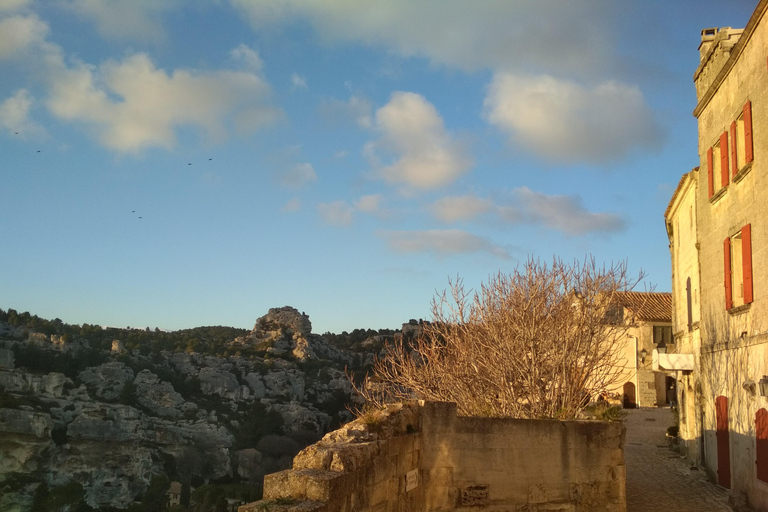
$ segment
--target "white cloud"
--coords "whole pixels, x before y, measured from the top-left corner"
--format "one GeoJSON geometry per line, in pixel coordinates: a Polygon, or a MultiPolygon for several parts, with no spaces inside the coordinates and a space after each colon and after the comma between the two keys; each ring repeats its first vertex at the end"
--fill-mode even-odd
{"type": "Polygon", "coordinates": [[[296,88],[307,89],[307,85],[305,77],[303,77],[297,74],[298,73],[293,73],[291,76],[291,83],[294,88],[296,88]]]}
{"type": "Polygon", "coordinates": [[[378,211],[380,207],[382,196],[378,194],[373,195],[368,195],[360,197],[354,204],[355,210],[360,211],[366,213],[374,213],[378,211]]]}
{"type": "Polygon", "coordinates": [[[424,231],[394,231],[382,233],[388,242],[389,247],[397,252],[410,253],[419,253],[423,252],[435,254],[441,256],[453,254],[486,253],[505,259],[510,259],[509,251],[485,238],[460,230],[428,230],[424,231]]]}
{"type": "Polygon", "coordinates": [[[569,235],[581,235],[591,232],[615,232],[625,229],[625,222],[621,216],[611,213],[595,213],[587,211],[578,196],[549,195],[533,191],[526,187],[522,187],[515,190],[515,195],[518,201],[525,220],[529,222],[541,224],[548,228],[557,230],[569,235]]]}
{"type": "Polygon", "coordinates": [[[281,212],[286,213],[299,211],[301,208],[301,201],[297,198],[294,197],[285,203],[281,208],[281,212]]]}
{"type": "Polygon", "coordinates": [[[308,183],[316,181],[318,179],[315,171],[312,165],[308,163],[299,163],[282,172],[279,178],[282,185],[291,188],[299,188],[308,183]]]}
{"type": "Polygon", "coordinates": [[[371,128],[373,124],[372,117],[372,106],[368,100],[360,96],[352,95],[347,102],[335,99],[329,99],[325,100],[320,104],[319,113],[329,122],[335,124],[340,124],[343,122],[352,122],[363,128],[367,129],[371,128]]]}
{"type": "Polygon", "coordinates": [[[47,24],[34,15],[24,16],[12,16],[0,19],[0,59],[7,59],[28,48],[37,45],[42,44],[47,34],[49,29],[47,24]]]}
{"type": "Polygon", "coordinates": [[[448,223],[469,220],[473,220],[479,216],[494,209],[494,204],[492,200],[480,198],[476,196],[468,195],[464,196],[454,196],[441,198],[428,207],[432,215],[440,221],[448,223]]]}
{"type": "Polygon", "coordinates": [[[165,11],[175,8],[178,3],[173,0],[135,0],[125,1],[103,0],[71,0],[62,4],[83,18],[87,19],[94,23],[99,34],[104,38],[120,40],[129,40],[158,42],[164,39],[165,35],[160,18],[165,11]]]}
{"type": "Polygon", "coordinates": [[[63,67],[55,72],[48,105],[52,113],[65,120],[87,122],[95,128],[103,145],[119,152],[136,152],[149,147],[171,148],[176,142],[176,130],[184,125],[202,129],[210,139],[218,140],[226,136],[230,127],[246,132],[275,121],[281,112],[267,103],[271,88],[261,77],[253,73],[230,71],[202,72],[178,69],[169,74],[157,68],[146,54],[135,54],[121,62],[109,61],[98,67],[80,64],[70,68],[63,67]]]}
{"type": "Polygon", "coordinates": [[[27,89],[19,89],[14,95],[8,98],[0,104],[0,127],[6,129],[9,133],[21,135],[39,135],[44,133],[43,128],[29,119],[29,112],[34,103],[34,99],[27,89]]]}
{"type": "Polygon", "coordinates": [[[485,103],[486,115],[489,122],[507,133],[516,147],[530,151],[548,160],[558,162],[609,162],[622,158],[635,148],[654,150],[659,146],[662,136],[650,110],[638,88],[613,82],[604,82],[590,89],[567,80],[559,80],[550,76],[523,76],[497,72],[489,86],[485,103]]]}
{"type": "Polygon", "coordinates": [[[450,135],[445,129],[442,119],[433,105],[420,95],[408,92],[394,92],[389,103],[376,111],[376,128],[382,134],[380,139],[367,145],[366,152],[373,165],[377,167],[378,174],[390,183],[403,184],[410,188],[423,190],[440,188],[451,183],[469,170],[472,162],[462,144],[450,135]],[[391,163],[387,165],[379,163],[381,152],[391,163]]]}
{"type": "Polygon", "coordinates": [[[31,4],[31,0],[0,0],[0,12],[10,12],[17,11],[31,4]]]}
{"type": "Polygon", "coordinates": [[[605,212],[597,213],[588,211],[583,205],[580,196],[552,195],[533,191],[526,186],[516,189],[497,203],[488,198],[483,198],[471,195],[446,197],[438,200],[429,206],[430,213],[438,220],[448,223],[463,221],[476,221],[480,216],[494,217],[505,224],[514,225],[523,224],[538,225],[572,236],[582,235],[594,232],[613,232],[623,230],[626,222],[619,214],[605,212]]]}
{"type": "Polygon", "coordinates": [[[519,66],[532,66],[538,69],[562,69],[589,76],[598,68],[607,68],[615,62],[611,36],[614,29],[613,14],[618,6],[609,0],[584,0],[577,2],[565,0],[485,0],[481,2],[467,2],[463,0],[390,0],[386,2],[351,2],[347,0],[294,0],[290,2],[276,2],[272,0],[230,0],[243,11],[256,29],[270,28],[281,22],[305,20],[314,27],[321,38],[327,41],[357,41],[374,46],[382,46],[403,56],[425,57],[434,62],[471,70],[484,67],[508,69],[519,66]]]}
{"type": "Polygon", "coordinates": [[[353,208],[348,205],[345,201],[341,200],[330,203],[321,203],[317,206],[319,214],[324,222],[331,225],[344,226],[351,225],[353,218],[353,208]]]}
{"type": "Polygon", "coordinates": [[[257,51],[244,44],[240,44],[239,46],[230,51],[230,56],[238,62],[242,62],[245,68],[256,73],[261,72],[263,66],[263,62],[257,51]]]}

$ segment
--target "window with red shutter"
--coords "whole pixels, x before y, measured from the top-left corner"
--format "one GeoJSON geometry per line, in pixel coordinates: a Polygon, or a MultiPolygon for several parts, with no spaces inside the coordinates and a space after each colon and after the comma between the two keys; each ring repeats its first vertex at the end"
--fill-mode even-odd
{"type": "Polygon", "coordinates": [[[726,311],[733,307],[731,283],[731,242],[730,238],[726,238],[724,242],[724,275],[725,297],[726,311]]]}
{"type": "Polygon", "coordinates": [[[708,181],[708,185],[709,199],[714,195],[714,168],[713,148],[709,147],[707,151],[707,163],[708,181]]]}
{"type": "Polygon", "coordinates": [[[753,302],[753,287],[752,266],[751,243],[751,224],[747,224],[742,228],[741,233],[742,270],[743,288],[743,302],[746,304],[753,302]]]}
{"type": "Polygon", "coordinates": [[[754,158],[753,151],[752,119],[751,101],[748,101],[743,108],[744,137],[745,151],[745,159],[746,163],[752,162],[754,158]]]}
{"type": "Polygon", "coordinates": [[[719,149],[720,159],[721,187],[726,187],[729,183],[729,157],[728,136],[727,132],[723,132],[720,137],[719,149]]]}
{"type": "Polygon", "coordinates": [[[739,171],[740,167],[738,163],[737,150],[738,141],[737,136],[737,124],[735,121],[731,123],[730,130],[730,159],[732,170],[732,174],[734,178],[739,171]]]}

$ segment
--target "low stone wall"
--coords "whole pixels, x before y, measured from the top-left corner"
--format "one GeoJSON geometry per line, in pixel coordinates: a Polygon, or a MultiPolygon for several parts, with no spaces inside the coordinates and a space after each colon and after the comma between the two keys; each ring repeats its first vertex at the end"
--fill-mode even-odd
{"type": "Polygon", "coordinates": [[[293,469],[265,476],[263,501],[239,507],[241,512],[287,509],[329,512],[413,512],[463,509],[511,511],[625,511],[624,427],[621,423],[457,417],[455,404],[428,402],[422,406],[415,404],[392,406],[385,411],[356,420],[339,430],[328,434],[320,442],[305,449],[294,460],[293,469]]]}

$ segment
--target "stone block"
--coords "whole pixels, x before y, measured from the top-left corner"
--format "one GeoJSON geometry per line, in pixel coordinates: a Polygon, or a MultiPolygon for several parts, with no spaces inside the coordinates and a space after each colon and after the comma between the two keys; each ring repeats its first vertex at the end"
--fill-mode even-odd
{"type": "Polygon", "coordinates": [[[528,490],[528,502],[531,503],[541,504],[551,502],[567,502],[570,498],[570,486],[566,483],[554,484],[556,483],[550,483],[546,484],[541,484],[529,485],[528,490]]]}

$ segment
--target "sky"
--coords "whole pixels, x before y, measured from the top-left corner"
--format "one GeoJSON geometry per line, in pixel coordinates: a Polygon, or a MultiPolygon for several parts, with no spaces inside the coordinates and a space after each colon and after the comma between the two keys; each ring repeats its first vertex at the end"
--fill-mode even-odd
{"type": "Polygon", "coordinates": [[[641,286],[670,292],[670,260],[663,214],[680,176],[699,164],[693,74],[699,63],[700,30],[710,27],[744,27],[758,0],[486,0],[473,2],[452,0],[163,0],[0,0],[0,306],[69,322],[174,330],[212,324],[249,328],[272,307],[292,306],[309,315],[316,333],[396,327],[412,318],[429,318],[432,298],[458,277],[475,290],[493,274],[509,272],[529,259],[577,261],[592,256],[600,265],[626,261],[631,272],[648,274],[641,286]]]}

